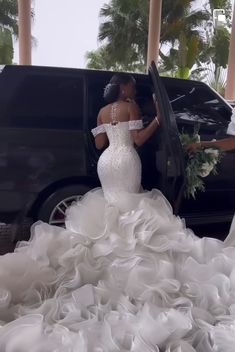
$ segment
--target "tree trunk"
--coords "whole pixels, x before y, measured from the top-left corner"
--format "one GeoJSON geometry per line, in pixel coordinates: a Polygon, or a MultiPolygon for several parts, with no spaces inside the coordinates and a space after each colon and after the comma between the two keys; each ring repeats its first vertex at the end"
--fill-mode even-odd
{"type": "Polygon", "coordinates": [[[18,0],[18,13],[19,17],[18,21],[19,25],[19,63],[22,65],[31,65],[31,0],[18,0]]]}
{"type": "Polygon", "coordinates": [[[149,17],[149,25],[148,40],[148,44],[147,65],[147,70],[152,61],[156,61],[155,62],[157,66],[158,61],[159,53],[160,33],[161,31],[161,20],[162,4],[162,0],[150,0],[149,17]]]}

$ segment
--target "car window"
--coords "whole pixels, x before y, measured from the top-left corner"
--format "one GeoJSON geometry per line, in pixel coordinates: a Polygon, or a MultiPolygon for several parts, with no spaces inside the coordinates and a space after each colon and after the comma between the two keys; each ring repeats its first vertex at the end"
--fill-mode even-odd
{"type": "Polygon", "coordinates": [[[139,107],[141,113],[141,117],[144,123],[147,122],[151,121],[156,115],[156,111],[152,96],[153,92],[153,89],[151,81],[150,81],[148,85],[147,84],[139,83],[137,79],[136,93],[136,97],[135,100],[139,107]]]}
{"type": "Polygon", "coordinates": [[[189,123],[195,123],[204,124],[208,127],[215,128],[226,126],[229,122],[231,113],[224,102],[211,90],[206,87],[201,86],[191,86],[185,87],[175,86],[173,87],[168,87],[167,91],[170,99],[173,110],[175,112],[177,120],[182,120],[185,124],[189,123]]]}
{"type": "Polygon", "coordinates": [[[96,126],[97,122],[97,118],[99,111],[102,107],[106,105],[106,103],[103,96],[104,92],[104,88],[107,83],[110,80],[105,77],[103,78],[90,77],[87,84],[88,90],[88,129],[94,128],[96,126]]]}
{"type": "Polygon", "coordinates": [[[77,129],[81,128],[83,121],[84,92],[82,77],[78,77],[62,75],[51,75],[33,74],[27,76],[20,80],[15,85],[14,90],[6,103],[5,113],[7,118],[10,122],[11,126],[15,127],[61,129],[77,129]]]}
{"type": "MultiPolygon", "coordinates": [[[[104,88],[108,81],[106,78],[100,79],[94,78],[92,82],[89,79],[88,86],[88,116],[89,114],[88,123],[88,127],[92,128],[96,125],[98,112],[102,107],[106,105],[106,103],[103,97],[104,88]]],[[[156,114],[155,106],[154,105],[152,95],[152,88],[151,83],[147,84],[144,84],[137,79],[136,91],[136,96],[135,100],[139,107],[141,112],[141,116],[144,122],[148,123],[147,122],[153,118],[156,114]]]]}

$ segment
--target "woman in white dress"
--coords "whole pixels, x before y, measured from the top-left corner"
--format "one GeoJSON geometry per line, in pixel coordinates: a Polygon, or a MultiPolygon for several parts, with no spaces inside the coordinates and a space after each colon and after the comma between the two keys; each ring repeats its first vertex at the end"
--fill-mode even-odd
{"type": "Polygon", "coordinates": [[[227,247],[219,240],[207,238],[199,239],[186,227],[181,219],[173,215],[170,205],[160,191],[141,192],[141,164],[133,144],[143,144],[160,125],[159,115],[144,130],[136,104],[128,101],[134,99],[135,83],[131,76],[119,74],[113,77],[105,90],[105,97],[109,104],[99,112],[98,125],[93,131],[97,148],[107,147],[98,161],[98,172],[102,187],[88,193],[68,210],[65,229],[38,222],[33,226],[30,242],[20,242],[15,252],[0,257],[0,352],[116,352],[120,351],[145,352],[161,351],[172,352],[210,352],[214,351],[233,352],[235,342],[235,247],[227,247]]]}

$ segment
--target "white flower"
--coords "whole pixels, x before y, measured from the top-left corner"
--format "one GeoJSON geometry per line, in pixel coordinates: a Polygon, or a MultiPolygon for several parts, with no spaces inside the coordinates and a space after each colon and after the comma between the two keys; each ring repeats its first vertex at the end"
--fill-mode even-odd
{"type": "Polygon", "coordinates": [[[200,135],[199,134],[195,134],[196,142],[200,142],[200,135]]]}
{"type": "Polygon", "coordinates": [[[205,177],[206,177],[210,174],[214,167],[214,164],[206,162],[207,163],[202,164],[200,172],[198,172],[198,175],[204,178],[205,177]]]}
{"type": "Polygon", "coordinates": [[[208,148],[204,150],[206,154],[212,154],[216,160],[217,158],[218,160],[219,152],[217,149],[210,148],[208,148]]]}

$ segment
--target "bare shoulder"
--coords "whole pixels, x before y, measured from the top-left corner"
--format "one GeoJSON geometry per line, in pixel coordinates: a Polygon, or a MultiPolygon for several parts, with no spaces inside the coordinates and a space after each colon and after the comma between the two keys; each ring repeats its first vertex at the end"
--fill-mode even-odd
{"type": "Polygon", "coordinates": [[[108,109],[109,105],[105,105],[107,106],[102,107],[99,111],[97,118],[97,124],[102,124],[103,122],[103,118],[105,115],[108,109]]]}
{"type": "Polygon", "coordinates": [[[97,115],[102,115],[107,109],[108,106],[106,106],[108,105],[104,106],[99,110],[99,114],[97,115]]]}

